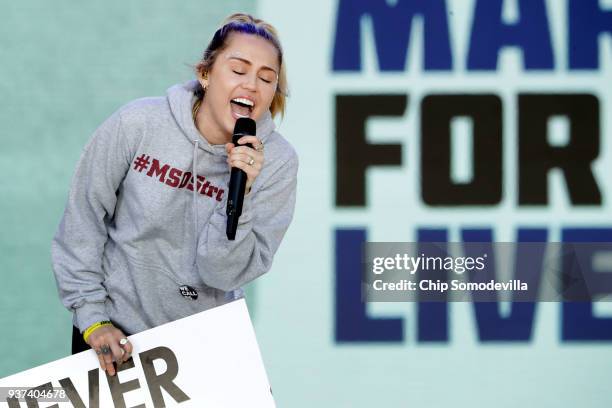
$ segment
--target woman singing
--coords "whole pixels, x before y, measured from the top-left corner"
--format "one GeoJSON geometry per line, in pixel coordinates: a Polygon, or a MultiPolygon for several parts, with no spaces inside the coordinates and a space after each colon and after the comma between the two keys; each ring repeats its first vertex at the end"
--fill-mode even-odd
{"type": "Polygon", "coordinates": [[[93,347],[98,355],[101,367],[111,376],[115,373],[113,361],[120,363],[128,359],[133,350],[126,336],[220,305],[242,296],[241,287],[269,270],[275,253],[293,217],[298,159],[294,149],[276,130],[272,117],[284,113],[287,84],[281,45],[273,26],[247,15],[234,13],[215,33],[196,68],[196,80],[168,88],[167,96],[138,99],[119,109],[100,126],[84,149],[76,169],[64,214],[52,244],[53,267],[62,303],[73,313],[73,354],[93,347]],[[226,200],[231,167],[242,169],[247,174],[246,193],[235,240],[226,238],[226,200]],[[243,136],[236,145],[231,143],[234,124],[241,117],[253,118],[257,124],[256,135],[243,136]]]}

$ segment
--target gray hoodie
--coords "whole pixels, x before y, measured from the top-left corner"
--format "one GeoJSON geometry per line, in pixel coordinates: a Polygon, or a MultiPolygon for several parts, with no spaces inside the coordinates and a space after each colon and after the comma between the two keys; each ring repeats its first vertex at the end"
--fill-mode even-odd
{"type": "Polygon", "coordinates": [[[240,293],[240,287],[268,271],[276,251],[292,219],[295,201],[298,160],[294,149],[275,129],[269,111],[257,124],[257,137],[265,143],[264,166],[245,199],[235,241],[226,239],[226,201],[229,177],[224,145],[210,145],[201,137],[192,120],[195,80],[169,88],[166,97],[145,98],[131,102],[117,111],[98,128],[84,150],[77,166],[64,214],[52,243],[52,263],[62,304],[74,313],[74,324],[82,331],[95,322],[109,319],[131,334],[226,303],[240,293]]]}

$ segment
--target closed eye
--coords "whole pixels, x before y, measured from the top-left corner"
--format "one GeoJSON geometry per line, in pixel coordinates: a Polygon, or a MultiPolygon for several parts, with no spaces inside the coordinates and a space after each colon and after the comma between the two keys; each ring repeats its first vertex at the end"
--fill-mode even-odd
{"type": "Polygon", "coordinates": [[[268,84],[272,82],[272,81],[262,78],[259,78],[266,83],[268,83],[268,84]]]}
{"type": "Polygon", "coordinates": [[[242,75],[246,74],[244,72],[240,72],[235,70],[231,70],[234,71],[232,72],[238,75],[242,75]]]}

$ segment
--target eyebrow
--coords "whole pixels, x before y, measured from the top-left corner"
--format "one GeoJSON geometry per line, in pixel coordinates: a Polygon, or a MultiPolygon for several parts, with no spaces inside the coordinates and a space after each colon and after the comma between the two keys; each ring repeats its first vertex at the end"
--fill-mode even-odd
{"type": "MultiPolygon", "coordinates": [[[[238,60],[247,64],[248,65],[252,65],[252,63],[248,60],[244,58],[237,56],[231,55],[226,58],[228,59],[233,59],[238,60]]],[[[276,70],[268,66],[265,66],[265,65],[260,68],[264,69],[269,70],[277,74],[276,70]]]]}

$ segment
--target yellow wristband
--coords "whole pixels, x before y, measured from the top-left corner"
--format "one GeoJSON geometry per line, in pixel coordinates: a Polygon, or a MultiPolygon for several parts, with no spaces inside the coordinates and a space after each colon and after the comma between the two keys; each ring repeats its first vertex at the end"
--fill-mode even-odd
{"type": "Polygon", "coordinates": [[[102,321],[93,324],[86,329],[83,334],[84,341],[87,343],[87,340],[91,333],[97,329],[101,327],[108,326],[112,325],[112,322],[108,321],[102,321]]]}

